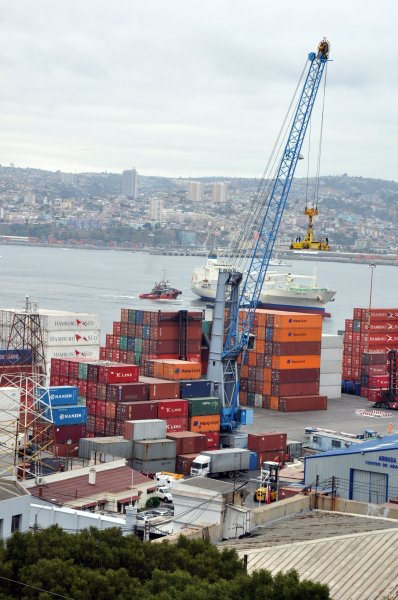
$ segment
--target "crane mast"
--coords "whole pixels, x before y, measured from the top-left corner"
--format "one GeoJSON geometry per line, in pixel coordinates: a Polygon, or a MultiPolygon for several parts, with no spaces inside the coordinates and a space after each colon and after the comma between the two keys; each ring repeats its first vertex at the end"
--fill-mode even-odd
{"type": "Polygon", "coordinates": [[[238,360],[247,350],[253,348],[254,338],[250,333],[270,260],[295,171],[309,121],[325,67],[329,57],[329,42],[325,39],[320,42],[317,52],[311,52],[308,56],[309,63],[305,80],[298,102],[288,137],[268,197],[264,192],[263,205],[265,210],[247,269],[244,275],[232,267],[219,272],[213,318],[213,324],[209,355],[207,378],[214,383],[214,390],[221,399],[221,431],[234,431],[240,427],[239,404],[239,383],[238,360]]]}

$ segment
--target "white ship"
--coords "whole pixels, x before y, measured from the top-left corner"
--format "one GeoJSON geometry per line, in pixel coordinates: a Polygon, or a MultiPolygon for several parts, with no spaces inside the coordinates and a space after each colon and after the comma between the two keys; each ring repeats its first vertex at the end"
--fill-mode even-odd
{"type": "MultiPolygon", "coordinates": [[[[333,301],[336,291],[329,288],[318,287],[316,272],[312,275],[303,275],[273,271],[267,271],[265,280],[259,301],[259,306],[274,309],[325,312],[326,304],[333,301]]],[[[229,263],[220,259],[215,255],[209,255],[207,263],[200,267],[196,267],[192,273],[191,286],[192,292],[203,300],[211,302],[215,300],[219,269],[231,268],[229,263]]]]}

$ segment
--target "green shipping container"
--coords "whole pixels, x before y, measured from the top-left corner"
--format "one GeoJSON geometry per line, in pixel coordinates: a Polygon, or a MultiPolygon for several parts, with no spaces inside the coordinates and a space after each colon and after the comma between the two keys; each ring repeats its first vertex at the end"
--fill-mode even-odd
{"type": "Polygon", "coordinates": [[[215,415],[220,413],[220,399],[217,397],[202,397],[200,398],[193,398],[187,399],[188,403],[189,417],[198,416],[211,415],[215,415]]]}
{"type": "Polygon", "coordinates": [[[78,396],[78,399],[77,404],[82,406],[86,406],[86,396],[78,396]]]}
{"type": "Polygon", "coordinates": [[[127,336],[121,336],[120,339],[120,349],[123,350],[127,350],[127,336]]]}
{"type": "Polygon", "coordinates": [[[212,321],[202,321],[202,333],[210,337],[212,325],[212,321]]]}
{"type": "Polygon", "coordinates": [[[135,309],[128,309],[128,322],[133,323],[135,323],[135,319],[136,311],[135,309]]]}
{"type": "Polygon", "coordinates": [[[142,339],[140,338],[135,338],[135,352],[141,355],[142,349],[142,339]]]}
{"type": "Polygon", "coordinates": [[[81,380],[87,380],[88,368],[88,364],[83,363],[79,363],[78,368],[78,379],[81,380]]]}

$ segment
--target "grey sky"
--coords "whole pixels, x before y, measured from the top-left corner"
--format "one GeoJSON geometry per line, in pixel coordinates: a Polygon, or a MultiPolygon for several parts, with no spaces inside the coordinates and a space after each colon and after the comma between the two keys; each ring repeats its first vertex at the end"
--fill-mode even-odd
{"type": "MultiPolygon", "coordinates": [[[[321,172],[326,175],[340,173],[397,180],[398,120],[398,79],[396,41],[398,2],[394,0],[373,2],[334,0],[322,3],[311,0],[283,0],[273,3],[263,0],[57,0],[9,0],[3,3],[0,24],[0,111],[0,163],[70,171],[120,171],[133,165],[145,175],[186,176],[215,175],[260,177],[308,54],[325,35],[333,46],[328,71],[321,172]]],[[[303,168],[296,175],[304,176],[303,168]]]]}

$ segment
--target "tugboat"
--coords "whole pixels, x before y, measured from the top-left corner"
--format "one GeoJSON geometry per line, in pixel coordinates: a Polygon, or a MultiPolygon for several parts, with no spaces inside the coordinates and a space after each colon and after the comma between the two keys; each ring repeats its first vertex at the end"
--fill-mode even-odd
{"type": "Polygon", "coordinates": [[[163,279],[157,283],[156,281],[155,285],[152,290],[148,293],[143,293],[139,295],[139,299],[158,300],[174,300],[183,292],[171,286],[168,280],[165,279],[165,275],[163,275],[163,279]]]}

